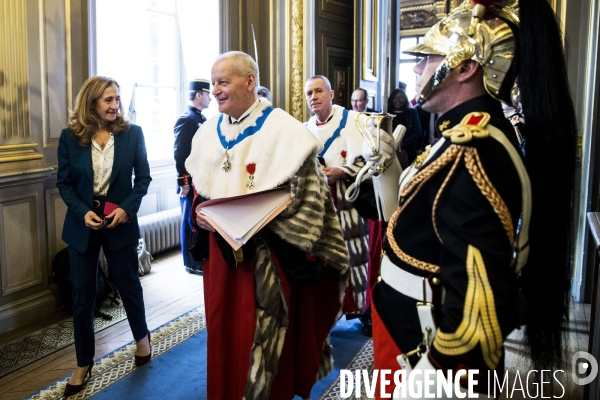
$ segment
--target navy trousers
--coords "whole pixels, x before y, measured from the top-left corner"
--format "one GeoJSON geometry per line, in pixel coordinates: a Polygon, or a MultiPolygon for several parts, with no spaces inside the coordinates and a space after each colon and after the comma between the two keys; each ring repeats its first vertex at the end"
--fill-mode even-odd
{"type": "Polygon", "coordinates": [[[110,276],[113,280],[120,294],[135,341],[143,339],[148,332],[145,316],[145,309],[142,289],[138,274],[137,242],[119,249],[111,249],[108,243],[108,235],[114,233],[104,228],[97,231],[91,229],[87,251],[81,254],[69,246],[69,253],[71,268],[71,279],[73,286],[73,319],[77,365],[82,368],[88,365],[93,361],[95,350],[94,325],[94,309],[96,293],[96,280],[100,247],[102,247],[106,256],[110,276]]]}
{"type": "Polygon", "coordinates": [[[189,241],[192,233],[193,223],[193,219],[191,210],[194,197],[194,190],[191,188],[186,197],[180,197],[180,201],[182,214],[182,221],[180,231],[180,243],[184,266],[191,267],[202,265],[202,262],[195,260],[191,255],[188,250],[189,241]]]}

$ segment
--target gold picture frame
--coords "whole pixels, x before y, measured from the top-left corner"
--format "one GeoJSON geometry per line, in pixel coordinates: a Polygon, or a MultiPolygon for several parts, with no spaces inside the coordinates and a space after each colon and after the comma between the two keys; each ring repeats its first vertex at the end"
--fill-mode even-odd
{"type": "Polygon", "coordinates": [[[363,45],[362,52],[362,79],[369,81],[378,81],[377,73],[378,69],[379,42],[378,38],[379,26],[379,0],[363,0],[362,25],[363,29],[362,36],[362,41],[363,45]]]}

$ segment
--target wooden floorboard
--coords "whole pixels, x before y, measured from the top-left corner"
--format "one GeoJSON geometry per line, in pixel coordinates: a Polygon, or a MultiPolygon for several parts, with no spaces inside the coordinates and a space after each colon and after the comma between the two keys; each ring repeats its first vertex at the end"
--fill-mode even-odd
{"type": "MultiPolygon", "coordinates": [[[[202,276],[188,274],[183,267],[179,251],[175,250],[155,258],[152,264],[152,272],[141,279],[144,295],[148,327],[152,330],[203,304],[203,293],[202,276]]],[[[0,399],[5,400],[22,399],[58,380],[70,374],[76,366],[74,346],[71,345],[22,368],[0,379],[0,399]]],[[[572,353],[579,350],[587,351],[590,325],[590,305],[572,302],[570,310],[570,319],[567,331],[568,347],[564,368],[566,373],[563,382],[566,392],[562,399],[583,400],[583,387],[572,384],[570,365],[572,353]]],[[[96,358],[100,358],[133,340],[127,319],[96,333],[96,358]]],[[[511,378],[519,372],[522,379],[526,379],[527,373],[531,367],[523,343],[523,330],[517,330],[507,339],[505,364],[511,378]]],[[[58,311],[41,320],[22,328],[0,335],[0,341],[7,342],[68,317],[64,312],[58,311]]],[[[545,388],[544,396],[561,394],[561,389],[557,384],[554,388],[545,388]]],[[[518,391],[512,395],[513,400],[528,397],[520,397],[518,391]]],[[[508,398],[504,395],[501,399],[508,398]]]]}
{"type": "Polygon", "coordinates": [[[517,400],[535,398],[560,398],[574,400],[584,400],[584,386],[574,385],[571,375],[571,358],[576,351],[587,351],[590,327],[590,315],[591,305],[572,301],[569,310],[569,321],[565,332],[566,346],[563,365],[561,368],[563,372],[554,371],[546,372],[543,379],[552,383],[543,385],[543,393],[540,386],[536,386],[533,382],[533,376],[527,387],[528,373],[532,368],[529,356],[525,350],[523,330],[516,330],[510,335],[505,343],[506,354],[505,367],[508,372],[508,389],[498,398],[503,399],[513,399],[517,400]],[[556,383],[554,376],[560,383],[556,383]]]}
{"type": "MultiPolygon", "coordinates": [[[[203,291],[202,276],[189,274],[185,271],[179,250],[175,250],[154,258],[151,273],[141,278],[146,308],[146,316],[149,329],[152,330],[203,304],[203,291]]],[[[2,400],[22,399],[36,392],[54,382],[70,374],[76,366],[74,344],[27,365],[0,379],[0,396],[2,400]]],[[[96,334],[95,358],[99,358],[134,340],[126,319],[101,331],[96,334]]],[[[68,317],[64,312],[58,311],[39,321],[0,336],[1,342],[7,342],[68,317]]]]}

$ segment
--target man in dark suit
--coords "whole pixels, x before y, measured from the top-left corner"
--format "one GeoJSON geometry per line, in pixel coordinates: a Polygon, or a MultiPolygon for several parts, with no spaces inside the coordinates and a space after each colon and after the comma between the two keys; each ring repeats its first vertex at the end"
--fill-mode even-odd
{"type": "Polygon", "coordinates": [[[193,220],[191,214],[191,207],[193,200],[194,192],[191,188],[191,177],[188,173],[185,167],[185,161],[188,157],[191,151],[191,146],[192,140],[200,125],[206,121],[206,118],[200,113],[210,105],[210,84],[208,80],[202,80],[194,80],[189,83],[189,104],[188,108],[178,119],[174,128],[175,139],[174,148],[174,155],[178,176],[177,181],[183,219],[182,220],[180,234],[181,249],[185,268],[187,272],[195,274],[202,274],[202,262],[194,260],[188,250],[188,244],[191,236],[193,220]]]}
{"type": "Polygon", "coordinates": [[[377,113],[380,111],[367,107],[369,100],[367,91],[364,89],[359,87],[352,93],[351,98],[351,105],[353,110],[357,112],[370,112],[377,113]]]}

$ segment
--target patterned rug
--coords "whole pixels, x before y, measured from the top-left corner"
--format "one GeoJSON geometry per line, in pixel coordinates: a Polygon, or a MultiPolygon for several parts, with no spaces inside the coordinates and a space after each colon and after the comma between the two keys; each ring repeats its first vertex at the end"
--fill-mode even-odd
{"type": "MultiPolygon", "coordinates": [[[[92,377],[83,390],[74,396],[69,399],[84,399],[93,396],[136,370],[134,364],[135,342],[133,341],[96,361],[93,370],[92,377]]],[[[152,331],[152,350],[153,358],[157,357],[204,329],[206,325],[203,307],[193,310],[152,331]]],[[[37,400],[62,399],[68,376],[27,398],[37,400]]]]}
{"type": "MultiPolygon", "coordinates": [[[[372,378],[374,357],[373,359],[373,343],[372,339],[368,341],[345,368],[352,371],[359,370],[369,370],[369,378],[372,378]]],[[[340,377],[338,377],[319,399],[320,400],[336,400],[340,399],[340,377]]],[[[355,400],[372,399],[364,393],[364,386],[362,386],[360,397],[356,397],[354,393],[349,397],[346,398],[349,400],[355,400]]]]}
{"type": "MultiPolygon", "coordinates": [[[[68,318],[59,322],[43,328],[6,344],[0,345],[0,377],[8,374],[15,370],[74,343],[74,338],[72,318],[68,318]]],[[[102,312],[111,316],[113,320],[106,320],[99,318],[94,318],[94,327],[96,332],[100,331],[121,321],[127,318],[123,306],[110,306],[106,305],[101,308],[102,312]]]]}

